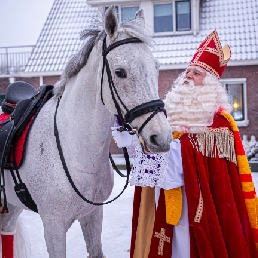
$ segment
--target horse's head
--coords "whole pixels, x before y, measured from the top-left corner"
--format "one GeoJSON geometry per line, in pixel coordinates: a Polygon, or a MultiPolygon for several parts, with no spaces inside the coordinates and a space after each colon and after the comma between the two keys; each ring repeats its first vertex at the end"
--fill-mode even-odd
{"type": "Polygon", "coordinates": [[[172,137],[171,136],[171,130],[164,112],[160,112],[163,108],[163,102],[159,100],[158,89],[159,62],[153,55],[149,47],[151,40],[144,27],[144,18],[142,9],[136,13],[135,20],[131,22],[126,22],[119,24],[114,9],[114,5],[105,12],[105,26],[106,38],[103,44],[106,44],[103,49],[103,55],[106,60],[106,66],[108,69],[104,71],[102,89],[103,102],[111,113],[120,115],[135,128],[139,130],[139,134],[143,140],[142,144],[146,153],[150,151],[154,153],[168,151],[172,137]]]}

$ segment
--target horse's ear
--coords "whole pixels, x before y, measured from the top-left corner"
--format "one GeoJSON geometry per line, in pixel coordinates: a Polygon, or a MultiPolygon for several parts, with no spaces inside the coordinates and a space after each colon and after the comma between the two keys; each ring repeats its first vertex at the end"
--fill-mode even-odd
{"type": "Polygon", "coordinates": [[[108,34],[111,39],[116,37],[117,35],[118,22],[116,14],[114,5],[111,5],[107,10],[105,14],[105,30],[107,34],[108,34]]]}
{"type": "Polygon", "coordinates": [[[138,23],[140,26],[145,27],[145,22],[144,13],[143,9],[139,9],[136,13],[135,15],[135,19],[136,23],[138,23]]]}

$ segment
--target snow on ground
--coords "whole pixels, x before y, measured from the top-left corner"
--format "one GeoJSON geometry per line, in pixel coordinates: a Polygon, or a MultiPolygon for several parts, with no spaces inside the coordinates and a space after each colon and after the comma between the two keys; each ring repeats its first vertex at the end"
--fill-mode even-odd
{"type": "MultiPolygon", "coordinates": [[[[134,187],[128,186],[128,187],[120,198],[112,203],[104,206],[104,213],[102,237],[103,249],[107,258],[128,258],[129,254],[128,250],[130,247],[131,225],[132,205],[134,187]]],[[[25,235],[24,245],[26,246],[26,254],[23,258],[47,258],[48,256],[43,234],[43,226],[39,215],[30,211],[24,211],[19,218],[22,225],[22,235],[25,235]]],[[[83,258],[87,257],[86,247],[80,227],[79,223],[76,221],[72,226],[67,233],[67,258],[83,258]]],[[[125,178],[121,178],[115,173],[115,185],[111,197],[117,195],[122,189],[125,183],[125,178]]],[[[258,189],[258,173],[252,173],[256,189],[258,189]]]]}

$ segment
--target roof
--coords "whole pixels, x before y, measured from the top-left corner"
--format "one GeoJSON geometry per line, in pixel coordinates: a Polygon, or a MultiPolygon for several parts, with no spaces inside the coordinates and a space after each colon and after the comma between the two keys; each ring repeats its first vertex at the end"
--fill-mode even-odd
{"type": "MultiPolygon", "coordinates": [[[[258,19],[257,15],[258,9],[258,0],[252,0],[246,1],[238,0],[202,0],[200,8],[200,25],[199,32],[195,37],[193,34],[162,37],[155,37],[156,44],[153,52],[155,57],[157,57],[163,69],[167,67],[184,65],[189,63],[198,46],[203,40],[212,30],[216,29],[219,35],[223,47],[226,43],[230,46],[232,54],[230,62],[254,60],[258,60],[258,19]]],[[[25,72],[29,73],[38,72],[53,72],[62,71],[69,57],[77,51],[81,45],[79,38],[81,31],[89,26],[93,19],[97,17],[98,9],[87,4],[85,0],[55,0],[31,56],[27,66],[25,72]]]]}
{"type": "Polygon", "coordinates": [[[199,32],[196,36],[192,35],[185,35],[162,38],[156,38],[157,46],[156,45],[155,55],[159,60],[162,65],[167,65],[185,63],[189,63],[193,55],[200,44],[204,39],[208,35],[215,29],[217,30],[223,48],[226,43],[230,46],[232,54],[230,62],[234,61],[238,61],[258,59],[258,18],[257,14],[258,8],[258,0],[252,0],[247,1],[237,0],[207,0],[201,2],[200,13],[200,25],[199,32]]]}
{"type": "Polygon", "coordinates": [[[94,18],[97,17],[97,9],[86,4],[86,0],[55,0],[45,23],[27,65],[25,72],[43,72],[62,71],[69,57],[79,49],[81,45],[80,36],[80,32],[89,26],[94,18]]]}

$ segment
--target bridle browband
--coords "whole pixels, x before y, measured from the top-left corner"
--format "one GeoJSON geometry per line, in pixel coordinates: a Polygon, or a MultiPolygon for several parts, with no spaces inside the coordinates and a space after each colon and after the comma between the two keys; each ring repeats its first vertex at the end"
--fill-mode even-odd
{"type": "MultiPolygon", "coordinates": [[[[106,57],[109,52],[115,48],[125,44],[132,43],[144,43],[139,39],[134,37],[132,38],[128,38],[115,42],[108,47],[107,48],[106,41],[106,35],[103,42],[102,57],[103,55],[103,64],[101,82],[101,100],[104,106],[105,105],[103,99],[102,93],[103,83],[103,78],[105,67],[108,78],[109,86],[112,98],[117,111],[117,115],[119,119],[122,124],[121,131],[129,131],[131,135],[137,133],[138,137],[142,130],[146,125],[158,112],[163,112],[166,116],[166,112],[164,107],[164,103],[161,99],[155,100],[150,101],[139,105],[130,110],[126,106],[121,99],[115,87],[112,77],[108,61],[106,57]],[[145,121],[138,130],[130,125],[133,120],[140,116],[152,112],[152,113],[145,121]],[[126,111],[125,117],[122,115],[122,111],[117,99],[126,111]]],[[[127,186],[129,182],[130,169],[130,165],[129,156],[125,147],[123,149],[124,155],[126,162],[126,167],[127,171],[126,178],[126,183],[122,191],[116,197],[109,201],[101,203],[96,203],[89,200],[83,196],[75,185],[72,179],[65,161],[60,141],[59,134],[57,127],[56,119],[58,107],[60,102],[60,97],[57,103],[56,110],[54,116],[54,134],[56,138],[56,142],[63,168],[70,183],[76,193],[85,201],[90,204],[96,205],[98,206],[111,203],[112,202],[122,195],[127,186]]],[[[118,173],[121,176],[125,177],[116,167],[110,153],[109,154],[110,159],[114,168],[118,173]]]]}

